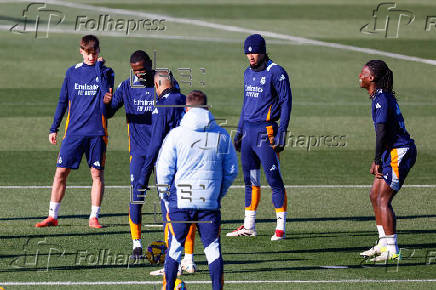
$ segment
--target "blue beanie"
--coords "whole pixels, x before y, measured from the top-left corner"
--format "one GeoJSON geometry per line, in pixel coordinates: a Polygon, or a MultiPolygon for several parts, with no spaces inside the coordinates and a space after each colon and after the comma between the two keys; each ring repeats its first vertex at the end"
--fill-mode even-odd
{"type": "Polygon", "coordinates": [[[264,38],[259,34],[253,34],[249,36],[245,39],[244,46],[244,53],[247,54],[253,53],[254,54],[266,54],[266,46],[264,38]]]}

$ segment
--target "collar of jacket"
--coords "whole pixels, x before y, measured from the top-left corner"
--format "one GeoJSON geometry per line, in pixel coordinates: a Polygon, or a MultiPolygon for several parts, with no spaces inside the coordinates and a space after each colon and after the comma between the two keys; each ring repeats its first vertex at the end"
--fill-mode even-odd
{"type": "Polygon", "coordinates": [[[177,92],[177,89],[172,87],[173,88],[168,88],[164,89],[164,90],[158,97],[160,100],[164,95],[168,94],[175,93],[177,92]]]}

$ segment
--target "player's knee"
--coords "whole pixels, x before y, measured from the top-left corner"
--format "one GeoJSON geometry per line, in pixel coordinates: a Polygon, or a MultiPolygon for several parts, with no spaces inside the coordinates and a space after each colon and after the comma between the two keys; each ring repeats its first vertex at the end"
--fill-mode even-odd
{"type": "Polygon", "coordinates": [[[378,198],[378,203],[380,207],[385,208],[390,207],[391,199],[390,197],[384,196],[380,196],[379,200],[378,198]]]}
{"type": "Polygon", "coordinates": [[[103,182],[104,180],[104,171],[94,168],[91,168],[91,176],[93,180],[94,181],[103,182]]]}
{"type": "Polygon", "coordinates": [[[54,181],[65,182],[67,177],[69,173],[69,169],[67,168],[57,168],[54,178],[56,180],[54,181]]]}
{"type": "Polygon", "coordinates": [[[283,180],[280,174],[276,174],[278,175],[268,175],[266,176],[268,184],[269,184],[273,191],[275,190],[278,191],[284,191],[284,185],[283,180]]]}
{"type": "Polygon", "coordinates": [[[217,239],[210,244],[206,247],[205,246],[204,252],[207,259],[208,263],[209,264],[213,263],[215,260],[219,259],[221,255],[220,250],[220,245],[218,237],[217,239]]]}
{"type": "Polygon", "coordinates": [[[373,189],[371,189],[370,193],[370,197],[369,195],[371,203],[375,205],[376,203],[377,205],[377,201],[378,197],[377,192],[373,189]]]}

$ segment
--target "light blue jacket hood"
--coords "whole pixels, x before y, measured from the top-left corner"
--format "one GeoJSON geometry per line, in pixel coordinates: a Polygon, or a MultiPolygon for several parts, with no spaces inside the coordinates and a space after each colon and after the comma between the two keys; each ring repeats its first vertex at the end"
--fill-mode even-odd
{"type": "Polygon", "coordinates": [[[219,209],[221,198],[226,194],[228,189],[237,175],[238,163],[237,156],[229,135],[226,130],[216,124],[214,116],[207,110],[200,108],[191,108],[182,119],[180,126],[170,131],[163,143],[156,165],[156,174],[158,185],[175,185],[176,191],[163,196],[168,203],[169,208],[200,209],[219,209]]]}
{"type": "Polygon", "coordinates": [[[181,126],[194,131],[200,132],[204,132],[213,128],[217,126],[214,116],[212,115],[210,111],[200,108],[196,108],[194,107],[189,110],[182,119],[180,125],[181,126]]]}

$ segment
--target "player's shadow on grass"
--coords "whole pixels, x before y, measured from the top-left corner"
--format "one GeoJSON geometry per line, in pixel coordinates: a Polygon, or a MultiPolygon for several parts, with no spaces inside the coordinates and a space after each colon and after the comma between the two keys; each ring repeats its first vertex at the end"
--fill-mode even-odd
{"type": "MultiPolygon", "coordinates": [[[[306,261],[309,259],[295,258],[287,258],[285,259],[275,259],[255,260],[251,260],[253,259],[247,260],[231,260],[225,259],[225,264],[228,265],[232,264],[236,265],[253,264],[263,263],[274,262],[293,261],[306,261]]],[[[207,262],[204,262],[205,265],[207,265],[207,262]]]]}
{"type": "Polygon", "coordinates": [[[274,251],[267,251],[245,252],[244,253],[238,252],[233,252],[235,253],[228,252],[224,252],[224,254],[229,255],[236,255],[240,254],[247,255],[252,255],[273,254],[298,254],[311,253],[309,254],[317,253],[338,252],[357,252],[361,251],[367,248],[363,247],[338,247],[336,248],[330,248],[308,249],[296,250],[274,251]]]}
{"type": "MultiPolygon", "coordinates": [[[[340,221],[373,221],[375,216],[346,216],[344,217],[320,217],[298,218],[287,218],[286,221],[289,222],[305,222],[340,221]]],[[[402,219],[406,220],[411,219],[432,218],[436,218],[436,215],[430,215],[417,215],[397,216],[396,219],[402,219]]],[[[243,220],[233,220],[226,219],[228,220],[222,220],[222,224],[239,224],[243,222],[243,220]]],[[[256,223],[271,223],[276,222],[276,219],[256,219],[256,223]]]]}
{"type": "MultiPolygon", "coordinates": [[[[11,220],[9,221],[18,220],[40,220],[46,218],[46,216],[36,216],[32,217],[16,217],[4,218],[0,218],[0,221],[6,221],[11,220]]],[[[88,219],[90,215],[62,215],[58,217],[61,219],[88,219]]],[[[124,213],[112,213],[102,214],[101,213],[100,218],[114,217],[119,217],[121,216],[128,217],[128,213],[126,212],[122,212],[124,213]]],[[[146,215],[152,216],[155,214],[153,213],[142,213],[142,216],[148,216],[146,215]]]]}
{"type": "MultiPolygon", "coordinates": [[[[366,247],[337,247],[335,248],[330,248],[308,249],[296,250],[274,251],[266,251],[246,252],[240,253],[242,252],[229,252],[223,251],[223,255],[258,255],[279,254],[303,254],[310,253],[308,254],[319,253],[325,253],[332,252],[330,253],[343,252],[351,252],[358,253],[368,248],[366,247]]],[[[410,249],[432,249],[436,248],[436,243],[424,243],[422,244],[401,244],[400,247],[410,249]]]]}
{"type": "MultiPolygon", "coordinates": [[[[322,271],[331,271],[330,269],[322,268],[319,266],[298,266],[296,267],[270,267],[266,268],[246,269],[242,269],[234,271],[230,270],[224,270],[224,273],[229,274],[244,273],[248,273],[255,272],[253,273],[264,272],[290,271],[305,271],[309,270],[311,271],[315,270],[322,271]]],[[[405,267],[426,266],[426,262],[420,263],[412,263],[402,264],[401,261],[398,265],[394,262],[391,264],[375,264],[371,263],[359,265],[341,265],[349,268],[340,270],[345,271],[348,269],[358,269],[360,270],[364,268],[381,268],[379,269],[385,268],[396,269],[397,267],[400,269],[405,267]]],[[[396,270],[391,270],[394,271],[396,270]]]]}
{"type": "MultiPolygon", "coordinates": [[[[0,236],[0,240],[3,239],[12,239],[31,238],[35,238],[58,237],[82,237],[86,236],[115,235],[130,235],[130,231],[96,231],[92,229],[89,230],[93,232],[71,233],[61,233],[45,232],[45,233],[30,235],[32,234],[18,235],[14,235],[0,236]]],[[[163,231],[160,229],[152,230],[154,229],[149,229],[148,228],[147,233],[154,233],[152,232],[160,233],[163,231]]]]}
{"type": "Polygon", "coordinates": [[[30,272],[40,272],[63,271],[78,271],[82,270],[111,269],[124,269],[129,268],[148,267],[152,267],[145,259],[144,262],[136,263],[132,262],[128,264],[114,264],[104,265],[106,264],[100,265],[98,264],[94,265],[79,265],[55,266],[51,266],[47,268],[47,266],[37,267],[26,267],[11,269],[0,269],[0,273],[7,273],[30,272]]]}
{"type": "MultiPolygon", "coordinates": [[[[29,254],[30,255],[26,255],[21,253],[19,254],[1,255],[0,254],[0,259],[13,258],[18,258],[23,257],[23,258],[27,256],[31,257],[35,255],[29,254]]],[[[56,256],[57,254],[39,253],[38,252],[38,256],[44,257],[45,256],[56,256]]],[[[74,252],[70,253],[64,253],[61,255],[66,256],[70,256],[77,255],[77,253],[73,253],[74,252]]]]}

